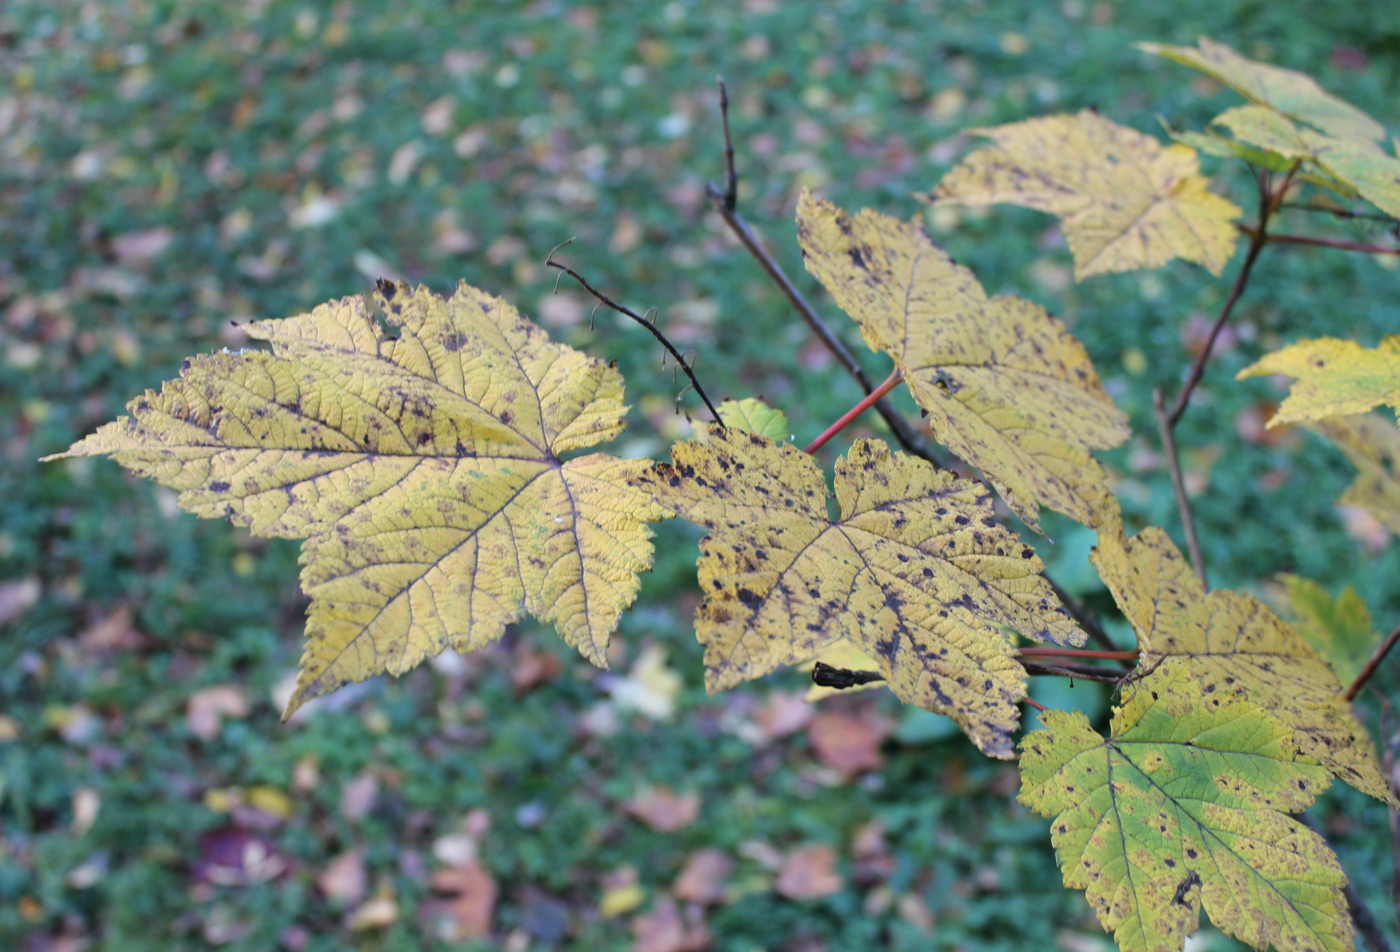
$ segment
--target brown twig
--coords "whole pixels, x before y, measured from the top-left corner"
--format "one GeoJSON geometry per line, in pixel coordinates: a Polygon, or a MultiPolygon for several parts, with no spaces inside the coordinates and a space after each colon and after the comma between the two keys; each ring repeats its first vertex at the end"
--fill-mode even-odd
{"type": "MultiPolygon", "coordinates": [[[[848,348],[820,316],[788,277],[736,209],[733,198],[737,193],[737,176],[735,171],[728,111],[727,91],[721,85],[720,110],[726,145],[726,187],[722,189],[714,183],[709,183],[707,189],[712,205],[731,231],[783,294],[812,332],[866,395],[874,391],[875,386],[848,348]]],[[[885,398],[881,398],[874,406],[897,441],[904,450],[940,467],[944,465],[915,427],[885,398]]]]}
{"type": "Polygon", "coordinates": [[[1358,933],[1362,938],[1371,952],[1393,952],[1393,949],[1369,907],[1364,901],[1353,883],[1349,879],[1343,890],[1350,915],[1358,933]]]}
{"type": "MultiPolygon", "coordinates": [[[[653,321],[618,303],[594,287],[575,270],[554,260],[554,255],[560,248],[572,242],[572,238],[552,248],[545,265],[561,272],[560,279],[565,273],[573,278],[601,304],[629,317],[649,331],[676,361],[679,368],[689,379],[689,387],[693,388],[710,412],[716,423],[723,424],[719,414],[693,372],[694,357],[688,364],[683,356],[657,327],[653,321]]],[[[677,407],[684,393],[684,389],[677,397],[677,407]]],[[[558,278],[555,287],[557,293],[558,278]]]]}
{"type": "Polygon", "coordinates": [[[1155,411],[1159,426],[1159,431],[1168,463],[1177,503],[1186,536],[1193,565],[1203,587],[1209,590],[1209,583],[1190,505],[1187,495],[1171,424],[1165,409],[1161,388],[1154,388],[1153,395],[1155,411]]]}
{"type": "Polygon", "coordinates": [[[1345,697],[1347,701],[1352,701],[1374,673],[1379,665],[1400,638],[1400,625],[1397,625],[1382,644],[1375,651],[1347,691],[1345,697]]]}
{"type": "MultiPolygon", "coordinates": [[[[1268,234],[1264,241],[1269,244],[1289,244],[1322,247],[1375,254],[1400,255],[1400,247],[1376,245],[1368,243],[1294,234],[1268,234]]],[[[1236,225],[1241,232],[1252,237],[1256,234],[1255,230],[1247,226],[1236,225]]]]}
{"type": "Polygon", "coordinates": [[[1078,665],[1047,664],[1023,659],[1016,658],[1028,675],[1059,676],[1080,680],[1117,684],[1127,676],[1125,672],[1078,665]]]}
{"type": "MultiPolygon", "coordinates": [[[[1392,947],[1372,912],[1348,877],[1344,892],[1351,918],[1357,932],[1365,942],[1370,952],[1393,952],[1392,947]]],[[[1293,813],[1291,817],[1318,835],[1323,836],[1315,821],[1305,813],[1293,813]]]]}
{"type": "Polygon", "coordinates": [[[1024,702],[1029,706],[1041,713],[1045,713],[1048,709],[1046,706],[1028,696],[1024,698],[1024,702]]]}
{"type": "Polygon", "coordinates": [[[728,108],[729,104],[726,87],[722,77],[717,77],[717,82],[725,143],[725,186],[722,198],[724,209],[733,212],[737,203],[737,174],[735,164],[735,154],[728,117],[728,108]]]}
{"type": "Polygon", "coordinates": [[[1030,657],[1047,657],[1076,658],[1090,660],[1119,660],[1136,661],[1140,655],[1139,650],[1097,650],[1044,645],[1042,646],[1031,646],[1019,649],[1020,654],[1030,657]]]}
{"type": "Polygon", "coordinates": [[[1275,199],[1271,193],[1267,175],[1261,172],[1259,176],[1260,206],[1258,227],[1251,234],[1251,241],[1243,264],[1222,307],[1202,349],[1193,364],[1171,411],[1167,418],[1168,428],[1174,428],[1185,410],[1193,391],[1203,377],[1205,364],[1212,352],[1214,346],[1233,309],[1243,292],[1255,262],[1267,241],[1266,229],[1269,218],[1274,210],[1275,199]]]}
{"type": "Polygon", "coordinates": [[[1341,209],[1303,203],[1281,203],[1276,207],[1283,209],[1325,214],[1331,215],[1337,218],[1367,220],[1379,222],[1394,226],[1400,225],[1400,221],[1393,216],[1382,213],[1359,212],[1347,209],[1341,209]]]}
{"type": "Polygon", "coordinates": [[[805,448],[806,453],[813,454],[838,433],[899,384],[902,379],[902,373],[897,367],[884,382],[831,425],[805,448]]]}

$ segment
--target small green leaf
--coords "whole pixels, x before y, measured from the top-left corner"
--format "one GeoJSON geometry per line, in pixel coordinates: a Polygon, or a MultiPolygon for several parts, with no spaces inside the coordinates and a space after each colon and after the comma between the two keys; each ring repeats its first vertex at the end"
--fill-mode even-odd
{"type": "Polygon", "coordinates": [[[791,437],[788,419],[782,411],[768,407],[760,398],[745,398],[741,400],[726,399],[718,407],[721,422],[727,427],[741,431],[765,436],[777,442],[787,442],[791,437]]]}

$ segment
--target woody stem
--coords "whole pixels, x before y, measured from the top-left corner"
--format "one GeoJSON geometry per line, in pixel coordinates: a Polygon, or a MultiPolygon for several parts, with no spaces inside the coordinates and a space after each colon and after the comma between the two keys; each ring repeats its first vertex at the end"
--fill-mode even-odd
{"type": "Polygon", "coordinates": [[[1032,646],[1019,649],[1019,653],[1028,657],[1043,656],[1088,659],[1125,660],[1136,660],[1139,656],[1139,650],[1117,650],[1111,651],[1103,650],[1068,648],[1053,646],[1032,646]]]}
{"type": "Polygon", "coordinates": [[[857,418],[898,385],[902,378],[901,372],[897,367],[892,374],[861,401],[836,421],[804,449],[806,453],[813,454],[851,422],[857,418]]]}

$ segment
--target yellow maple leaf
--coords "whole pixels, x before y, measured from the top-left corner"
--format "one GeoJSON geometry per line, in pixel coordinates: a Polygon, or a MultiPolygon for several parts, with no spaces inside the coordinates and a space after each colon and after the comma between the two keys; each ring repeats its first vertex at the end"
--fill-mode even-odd
{"type": "Polygon", "coordinates": [[[1313,151],[1303,136],[1303,132],[1286,117],[1266,106],[1249,105],[1235,107],[1214,118],[1210,123],[1226,128],[1239,140],[1289,159],[1316,159],[1313,151]]]}
{"type": "Polygon", "coordinates": [[[1309,180],[1329,188],[1344,196],[1361,196],[1389,214],[1400,217],[1400,160],[1386,153],[1380,145],[1363,139],[1328,136],[1306,128],[1299,128],[1282,115],[1264,106],[1252,105],[1233,108],[1215,118],[1212,122],[1229,129],[1238,140],[1287,158],[1301,160],[1317,167],[1323,175],[1308,176],[1309,180]]]}
{"type": "Polygon", "coordinates": [[[613,368],[552,341],[509,303],[463,284],[448,301],[423,288],[381,283],[379,299],[391,337],[359,296],[333,301],[299,317],[250,324],[249,335],[270,342],[273,350],[215,354],[186,361],[180,377],[128,403],[129,414],[72,446],[62,457],[104,455],[179,492],[180,507],[205,517],[225,517],[263,536],[303,538],[301,582],[311,600],[298,685],[285,713],[344,684],[384,672],[399,675],[449,646],[466,652],[494,640],[525,611],[554,626],[567,642],[600,667],[610,633],[652,562],[649,523],[667,514],[647,496],[626,485],[650,463],[592,454],[560,462],[560,455],[612,438],[623,429],[622,377],[613,368]]]}
{"type": "Polygon", "coordinates": [[[1337,505],[1357,507],[1369,513],[1394,534],[1400,535],[1400,477],[1400,430],[1393,421],[1373,413],[1333,418],[1314,423],[1312,427],[1339,447],[1358,471],[1357,477],[1337,501],[1337,505]]]}
{"type": "Polygon", "coordinates": [[[1269,428],[1282,424],[1361,414],[1383,403],[1400,409],[1400,334],[1384,338],[1376,349],[1368,349],[1352,340],[1332,338],[1304,340],[1266,355],[1237,373],[1237,379],[1273,374],[1288,375],[1296,380],[1289,394],[1267,424],[1269,428]]]}
{"type": "Polygon", "coordinates": [[[1313,78],[1306,74],[1247,59],[1227,46],[1200,36],[1197,49],[1152,43],[1139,43],[1138,48],[1204,72],[1240,94],[1285,116],[1311,125],[1335,136],[1371,140],[1382,140],[1386,130],[1368,115],[1322,89],[1313,78]]]}
{"type": "Polygon", "coordinates": [[[1115,709],[1109,738],[1098,735],[1082,712],[1050,710],[1040,716],[1045,729],[1029,733],[1022,741],[1020,801],[1051,820],[1052,840],[1067,887],[1083,889],[1099,920],[1125,952],[1177,952],[1196,929],[1202,907],[1219,929],[1257,948],[1344,952],[1352,949],[1352,926],[1343,892],[1346,876],[1325,839],[1287,814],[1305,810],[1328,785],[1327,772],[1300,754],[1290,727],[1239,696],[1202,688],[1182,661],[1168,662],[1126,691],[1123,705],[1115,709]]]}
{"type": "Polygon", "coordinates": [[[1293,626],[1319,653],[1326,660],[1343,684],[1351,684],[1362,671],[1381,639],[1373,627],[1369,611],[1360,596],[1349,585],[1334,600],[1321,585],[1310,579],[1284,573],[1276,577],[1284,587],[1285,596],[1280,607],[1293,626]]]}
{"type": "Polygon", "coordinates": [[[1360,195],[1388,214],[1400,218],[1400,159],[1386,153],[1380,146],[1365,140],[1323,136],[1304,129],[1302,136],[1320,167],[1353,188],[1360,195]]]}
{"type": "Polygon", "coordinates": [[[1233,108],[1213,119],[1212,123],[1230,129],[1234,137],[1228,137],[1215,131],[1196,132],[1168,130],[1173,139],[1202,153],[1224,158],[1239,158],[1252,165],[1273,172],[1293,172],[1293,180],[1308,182],[1348,200],[1360,197],[1356,189],[1327,172],[1315,163],[1298,165],[1297,158],[1309,158],[1306,146],[1297,131],[1286,118],[1266,107],[1251,105],[1233,108]]]}
{"type": "Polygon", "coordinates": [[[1075,115],[1063,114],[970,131],[994,139],[997,145],[974,151],[944,177],[930,197],[935,204],[1015,204],[1060,216],[1074,258],[1077,281],[1096,274],[1157,267],[1177,257],[1197,263],[1219,276],[1233,252],[1237,235],[1232,223],[1241,213],[1233,203],[1208,191],[1195,150],[1180,144],[1164,147],[1155,139],[1085,110],[1075,115]]]}
{"type": "Polygon", "coordinates": [[[712,531],[702,542],[697,577],[705,597],[696,614],[696,634],[705,647],[706,683],[712,692],[812,658],[843,637],[876,660],[890,687],[901,700],[951,716],[988,755],[1009,759],[1026,682],[1007,631],[1058,644],[1082,644],[1084,639],[1040,573],[1044,567],[1031,549],[995,521],[990,496],[983,487],[874,441],[858,440],[836,466],[835,486],[842,517],[833,523],[826,509],[826,486],[816,462],[797,448],[754,434],[712,428],[706,440],[674,444],[672,460],[635,482],[653,492],[659,504],[712,531]]]}
{"type": "Polygon", "coordinates": [[[1355,788],[1387,802],[1391,798],[1363,726],[1353,717],[1335,673],[1307,642],[1262,603],[1248,594],[1227,590],[1206,591],[1164,531],[1151,526],[1129,540],[1120,523],[1103,525],[1091,561],[1136,632],[1144,671],[1165,660],[1182,659],[1206,692],[1239,692],[1252,703],[1293,728],[1300,751],[1355,788]]]}
{"type": "Polygon", "coordinates": [[[843,309],[859,323],[868,346],[892,355],[916,401],[926,411],[935,436],[963,459],[983,470],[1019,517],[1036,529],[1041,504],[1092,526],[1112,500],[1105,475],[1089,451],[1118,445],[1129,435],[1125,417],[1105,393],[1082,345],[1039,305],[1008,296],[988,297],[970,270],[957,265],[918,227],[865,209],[853,218],[830,203],[804,192],[798,207],[799,237],[808,270],[823,283],[843,309]]]}

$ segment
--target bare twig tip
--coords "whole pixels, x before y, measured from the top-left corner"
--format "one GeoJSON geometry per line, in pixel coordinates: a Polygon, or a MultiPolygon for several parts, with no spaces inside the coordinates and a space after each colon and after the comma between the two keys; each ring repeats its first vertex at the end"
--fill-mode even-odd
{"type": "Polygon", "coordinates": [[[590,317],[590,330],[598,306],[605,306],[626,316],[646,328],[681,366],[688,378],[689,385],[677,399],[690,389],[694,389],[717,423],[723,426],[719,413],[690,368],[684,361],[681,354],[656,325],[655,316],[656,308],[649,309],[646,315],[651,315],[650,319],[617,302],[596,288],[573,268],[553,260],[553,250],[545,263],[574,278],[597,302],[590,317]]]}
{"type": "Polygon", "coordinates": [[[722,196],[723,208],[732,214],[737,204],[737,175],[735,165],[735,155],[729,119],[729,103],[726,86],[722,78],[717,78],[721,119],[723,129],[725,149],[724,153],[725,165],[725,186],[722,196]]]}
{"type": "Polygon", "coordinates": [[[573,243],[576,236],[573,236],[568,239],[557,244],[550,251],[546,259],[546,265],[552,267],[561,267],[552,260],[559,249],[573,243]]]}

